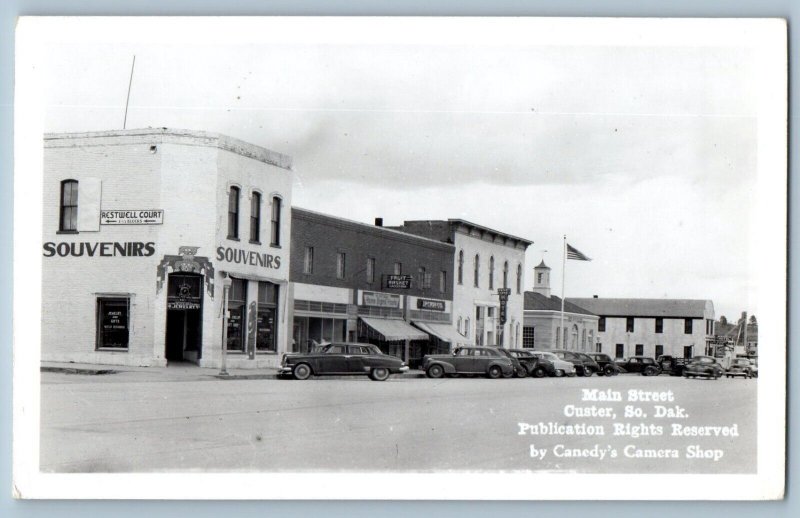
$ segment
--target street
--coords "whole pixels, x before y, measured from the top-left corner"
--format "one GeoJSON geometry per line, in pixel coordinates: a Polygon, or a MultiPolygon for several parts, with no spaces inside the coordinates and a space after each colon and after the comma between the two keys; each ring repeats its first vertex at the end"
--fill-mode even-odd
{"type": "Polygon", "coordinates": [[[364,377],[308,380],[222,380],[209,376],[177,378],[131,372],[95,376],[42,372],[41,470],[47,472],[131,472],[200,470],[217,471],[274,471],[353,470],[361,471],[516,470],[592,473],[751,473],[756,470],[756,380],[730,379],[711,380],[636,376],[491,380],[483,378],[431,379],[397,375],[382,383],[364,377]]]}

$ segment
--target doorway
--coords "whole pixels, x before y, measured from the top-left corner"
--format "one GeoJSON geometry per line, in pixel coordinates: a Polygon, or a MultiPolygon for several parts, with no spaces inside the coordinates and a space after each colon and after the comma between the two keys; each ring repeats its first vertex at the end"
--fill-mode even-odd
{"type": "Polygon", "coordinates": [[[182,362],[187,361],[196,363],[200,360],[202,353],[202,275],[178,273],[169,274],[167,297],[166,331],[165,344],[165,357],[168,362],[182,362]]]}

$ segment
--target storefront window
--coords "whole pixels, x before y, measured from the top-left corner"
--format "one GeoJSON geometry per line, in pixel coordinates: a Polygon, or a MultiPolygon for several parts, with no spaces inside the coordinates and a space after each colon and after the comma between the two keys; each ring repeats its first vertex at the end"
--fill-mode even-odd
{"type": "Polygon", "coordinates": [[[129,298],[97,298],[97,348],[127,349],[129,342],[129,298]]]}
{"type": "Polygon", "coordinates": [[[278,285],[268,282],[258,282],[258,307],[256,327],[256,350],[260,352],[267,351],[276,351],[277,317],[278,285]]]}
{"type": "Polygon", "coordinates": [[[227,349],[230,351],[244,351],[245,339],[244,335],[245,327],[245,321],[247,281],[242,279],[233,278],[229,296],[228,306],[229,312],[227,335],[227,349]]]}

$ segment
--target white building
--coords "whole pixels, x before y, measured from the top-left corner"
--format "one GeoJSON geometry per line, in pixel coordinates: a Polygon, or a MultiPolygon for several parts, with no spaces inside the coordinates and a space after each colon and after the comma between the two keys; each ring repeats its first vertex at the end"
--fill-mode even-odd
{"type": "Polygon", "coordinates": [[[455,248],[455,257],[453,289],[453,320],[457,330],[467,342],[479,345],[501,345],[505,347],[520,347],[522,343],[523,309],[524,305],[523,293],[526,249],[533,242],[460,219],[407,221],[395,229],[453,244],[455,248]],[[506,323],[501,325],[501,306],[498,289],[510,289],[506,309],[506,323]]]}
{"type": "Polygon", "coordinates": [[[625,358],[635,355],[657,357],[663,354],[679,357],[688,357],[705,354],[707,341],[714,337],[714,308],[711,300],[664,299],[609,298],[570,298],[566,300],[599,316],[596,350],[618,358],[625,358]]]}
{"type": "Polygon", "coordinates": [[[598,350],[596,341],[599,317],[585,309],[564,300],[562,320],[562,306],[560,297],[551,295],[550,280],[550,268],[542,261],[534,270],[534,288],[524,293],[524,311],[523,348],[550,349],[560,348],[585,352],[594,352],[598,350]]]}
{"type": "Polygon", "coordinates": [[[227,346],[229,367],[272,366],[286,349],[289,337],[287,318],[291,187],[291,160],[287,156],[222,135],[164,128],[46,135],[44,140],[42,360],[127,365],[164,365],[169,361],[189,361],[204,366],[219,366],[221,356],[223,280],[228,275],[232,280],[227,346]]]}

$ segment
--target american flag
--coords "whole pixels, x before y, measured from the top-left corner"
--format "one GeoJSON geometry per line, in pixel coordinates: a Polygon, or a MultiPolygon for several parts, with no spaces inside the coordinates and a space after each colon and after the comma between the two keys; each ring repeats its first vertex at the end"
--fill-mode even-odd
{"type": "Polygon", "coordinates": [[[586,261],[590,261],[591,259],[581,252],[573,247],[567,243],[567,259],[586,261]]]}

